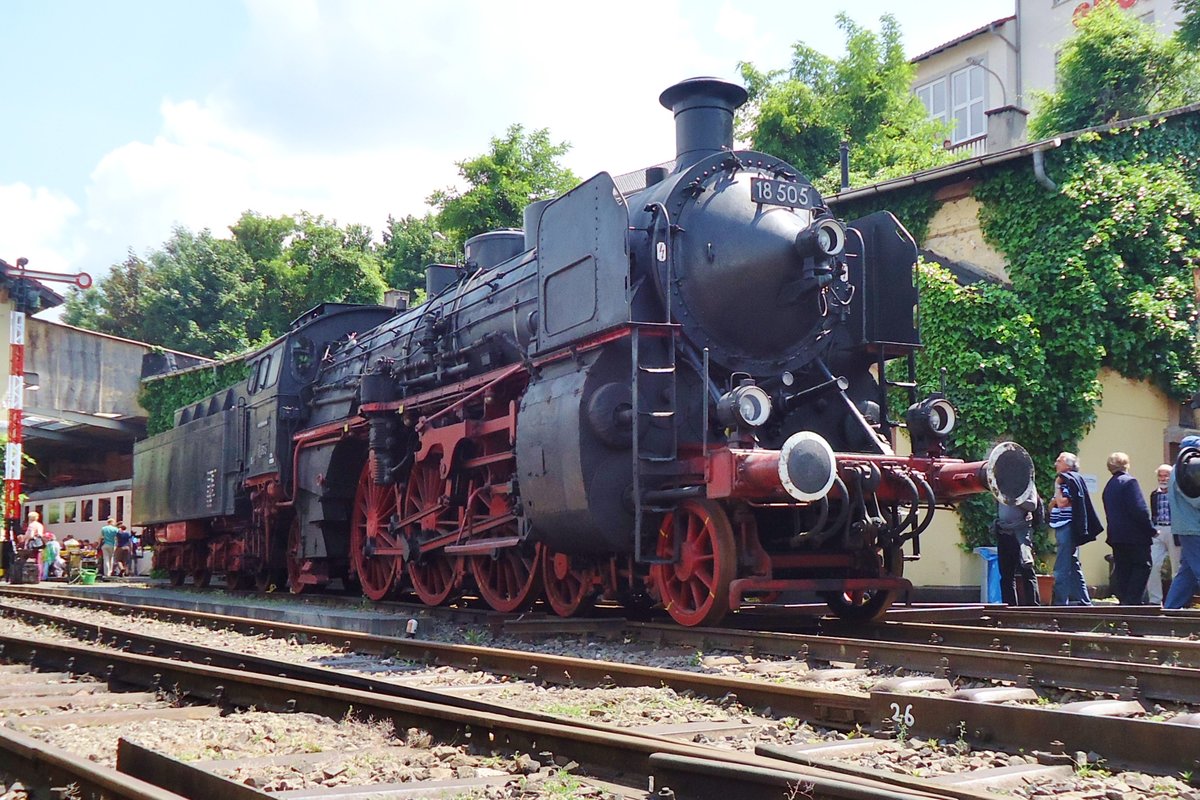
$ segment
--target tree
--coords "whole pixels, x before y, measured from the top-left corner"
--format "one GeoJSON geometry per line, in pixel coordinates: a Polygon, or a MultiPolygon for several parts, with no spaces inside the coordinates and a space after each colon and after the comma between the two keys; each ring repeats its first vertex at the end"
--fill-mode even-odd
{"type": "Polygon", "coordinates": [[[929,168],[954,159],[942,146],[946,132],[942,123],[930,119],[926,110],[910,89],[915,70],[904,55],[899,26],[893,15],[882,16],[880,35],[857,25],[845,14],[838,15],[838,24],[846,36],[846,55],[834,61],[801,42],[795,44],[789,70],[763,73],[747,62],[740,66],[751,99],[738,116],[739,135],[749,139],[755,149],[781,157],[798,167],[824,191],[835,190],[839,184],[838,143],[844,139],[850,143],[852,175],[855,183],[876,181],[929,168]]]}
{"type": "Polygon", "coordinates": [[[435,191],[427,200],[437,211],[437,222],[458,248],[473,235],[498,228],[523,226],[523,209],[531,202],[561,194],[577,184],[579,179],[556,161],[570,149],[567,143],[551,143],[547,128],[526,134],[522,125],[514,124],[509,127],[504,137],[492,138],[489,152],[457,163],[458,171],[470,188],[461,192],[452,188],[435,191]]]}
{"type": "Polygon", "coordinates": [[[386,288],[382,277],[380,262],[374,251],[370,228],[352,223],[340,229],[335,221],[326,221],[324,217],[301,214],[297,224],[297,233],[285,250],[291,278],[302,289],[298,298],[302,307],[294,308],[295,316],[323,302],[380,303],[386,288]]]}
{"type": "Polygon", "coordinates": [[[120,265],[115,265],[109,274],[96,285],[84,291],[72,290],[67,297],[64,321],[69,324],[113,335],[139,338],[136,332],[140,330],[142,306],[150,277],[150,267],[131,251],[120,265]]]}
{"type": "Polygon", "coordinates": [[[1176,7],[1182,12],[1183,16],[1180,26],[1177,30],[1176,37],[1182,46],[1193,51],[1200,48],[1200,0],[1177,0],[1176,7]]]}
{"type": "MultiPolygon", "coordinates": [[[[1181,37],[1165,38],[1112,2],[1098,5],[1080,21],[1077,32],[1066,42],[1058,65],[1056,91],[1038,95],[1036,111],[1028,123],[1031,138],[1044,138],[1063,132],[1106,124],[1184,105],[1193,100],[1200,85],[1200,63],[1181,37]]],[[[1194,5],[1200,0],[1184,0],[1194,5]]]]}
{"type": "Polygon", "coordinates": [[[137,338],[167,347],[204,355],[231,354],[245,349],[251,340],[246,330],[262,287],[254,280],[249,258],[236,241],[216,238],[206,229],[197,234],[179,226],[161,249],[149,254],[149,274],[143,294],[139,299],[137,338]]]}
{"type": "Polygon", "coordinates": [[[387,283],[391,287],[410,290],[422,288],[424,284],[424,268],[432,263],[455,263],[459,251],[445,234],[440,231],[437,218],[427,213],[424,217],[406,216],[400,219],[389,216],[387,226],[382,233],[382,246],[377,249],[387,283]]]}

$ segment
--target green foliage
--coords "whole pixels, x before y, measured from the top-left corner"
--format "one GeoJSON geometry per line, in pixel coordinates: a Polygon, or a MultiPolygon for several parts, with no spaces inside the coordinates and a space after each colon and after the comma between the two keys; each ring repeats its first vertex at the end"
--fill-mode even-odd
{"type": "Polygon", "coordinates": [[[395,288],[412,290],[424,287],[424,270],[427,265],[438,263],[456,263],[459,251],[439,229],[437,218],[428,213],[423,217],[406,216],[399,220],[389,216],[387,225],[382,234],[383,244],[379,252],[388,285],[395,288]]]}
{"type": "Polygon", "coordinates": [[[919,185],[899,195],[889,195],[884,198],[877,197],[845,203],[830,204],[838,216],[848,221],[852,221],[880,210],[890,211],[905,227],[917,243],[925,240],[930,222],[939,205],[934,198],[934,189],[926,185],[919,185]]]}
{"type": "Polygon", "coordinates": [[[552,144],[547,128],[526,134],[522,125],[515,124],[509,127],[504,137],[492,138],[489,152],[457,163],[459,174],[470,187],[465,192],[452,188],[435,191],[427,201],[438,210],[438,224],[460,250],[465,240],[476,234],[500,228],[522,226],[524,208],[529,203],[565,192],[579,182],[572,172],[556,162],[570,149],[567,143],[552,144]]]}
{"type": "Polygon", "coordinates": [[[841,13],[837,21],[846,36],[846,56],[834,61],[801,42],[794,45],[791,68],[765,74],[747,62],[740,65],[751,99],[738,115],[739,135],[750,140],[755,149],[786,159],[808,176],[824,194],[835,191],[839,184],[838,145],[843,138],[850,143],[851,180],[854,185],[879,181],[946,163],[954,158],[942,146],[946,132],[943,125],[930,119],[923,105],[909,89],[916,70],[904,55],[899,26],[892,15],[883,15],[878,36],[841,13]]]}
{"type": "MultiPolygon", "coordinates": [[[[966,458],[980,458],[1001,435],[1023,443],[1035,457],[1042,496],[1049,496],[1053,459],[1060,450],[1074,450],[1093,422],[1100,397],[1099,370],[1106,366],[1128,378],[1149,380],[1171,397],[1182,401],[1200,388],[1200,352],[1192,270],[1200,260],[1200,238],[1196,235],[1200,196],[1200,116],[1186,115],[1109,133],[1075,138],[1048,156],[1048,169],[1060,188],[1053,193],[1037,183],[1026,161],[1003,166],[985,176],[975,190],[984,237],[1007,258],[1011,287],[991,284],[959,285],[938,265],[920,265],[921,329],[926,348],[917,357],[918,377],[924,391],[937,387],[940,369],[946,368],[951,398],[963,412],[952,450],[966,458]]],[[[964,537],[968,548],[987,543],[986,525],[995,512],[990,500],[978,500],[964,506],[964,537]]]]}
{"type": "Polygon", "coordinates": [[[1175,7],[1183,14],[1183,18],[1176,32],[1176,39],[1186,48],[1194,50],[1200,48],[1200,0],[1176,0],[1175,7]]]}
{"type": "Polygon", "coordinates": [[[152,436],[174,427],[174,413],[177,409],[198,401],[245,379],[249,371],[247,362],[238,359],[216,364],[210,367],[172,374],[143,383],[138,398],[140,405],[148,411],[147,433],[152,436]]]}
{"type": "MultiPolygon", "coordinates": [[[[1075,34],[1066,42],[1058,65],[1056,91],[1038,95],[1036,111],[1029,121],[1030,138],[1044,138],[1063,132],[1106,124],[1184,105],[1195,100],[1200,84],[1200,64],[1193,45],[1185,44],[1182,39],[1162,36],[1114,3],[1100,4],[1082,19],[1075,34]]],[[[1180,37],[1194,35],[1189,27],[1180,37]]],[[[1194,14],[1190,25],[1197,25],[1194,14]]]]}
{"type": "Polygon", "coordinates": [[[360,225],[338,226],[336,222],[305,214],[272,218],[247,212],[231,227],[232,239],[218,239],[207,229],[196,234],[182,227],[143,260],[132,253],[94,288],[69,295],[64,319],[69,323],[178,350],[210,356],[243,352],[256,342],[268,341],[283,333],[295,317],[321,302],[378,303],[385,288],[370,229],[360,225]]]}

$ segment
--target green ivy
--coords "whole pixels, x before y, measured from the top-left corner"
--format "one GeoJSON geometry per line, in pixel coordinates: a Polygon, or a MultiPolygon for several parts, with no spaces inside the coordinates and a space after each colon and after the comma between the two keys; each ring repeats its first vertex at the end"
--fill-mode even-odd
{"type": "Polygon", "coordinates": [[[149,412],[147,427],[148,436],[158,434],[174,427],[174,414],[177,409],[196,402],[240,382],[249,375],[248,362],[239,359],[218,363],[208,367],[168,375],[143,382],[139,395],[139,404],[149,412]]]}
{"type": "Polygon", "coordinates": [[[938,204],[934,198],[934,188],[922,185],[899,194],[887,195],[881,206],[881,198],[876,197],[839,203],[830,203],[840,218],[850,221],[868,215],[884,207],[898,218],[917,242],[922,242],[926,238],[929,224],[937,210],[938,204]]]}
{"type": "MultiPolygon", "coordinates": [[[[1047,172],[1059,188],[1053,191],[1037,183],[1028,159],[1017,159],[983,174],[975,190],[984,238],[1006,257],[1011,286],[988,284],[959,285],[940,264],[919,264],[921,334],[925,345],[916,361],[922,392],[937,389],[945,368],[949,395],[962,412],[951,451],[967,459],[983,458],[993,442],[1010,435],[1034,455],[1040,492],[1048,497],[1057,452],[1073,450],[1094,423],[1101,392],[1097,373],[1105,366],[1129,379],[1149,381],[1180,402],[1200,388],[1200,364],[1193,268],[1200,264],[1200,115],[1188,114],[1066,141],[1046,156],[1047,172]]],[[[962,506],[963,549],[989,544],[988,524],[994,515],[994,502],[984,496],[962,506]]],[[[920,212],[913,223],[897,213],[911,230],[926,231],[929,217],[920,212]]],[[[876,199],[876,205],[897,208],[914,205],[908,198],[897,204],[890,195],[876,199]]],[[[925,189],[915,204],[919,213],[933,196],[925,189]]],[[[1042,532],[1038,549],[1043,554],[1053,549],[1042,532]]]]}

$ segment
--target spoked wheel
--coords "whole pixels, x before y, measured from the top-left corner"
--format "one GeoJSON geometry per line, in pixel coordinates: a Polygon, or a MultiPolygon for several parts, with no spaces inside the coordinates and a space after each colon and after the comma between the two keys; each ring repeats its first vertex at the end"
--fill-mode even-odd
{"type": "Polygon", "coordinates": [[[212,576],[211,569],[203,568],[192,570],[191,574],[193,585],[197,588],[206,588],[210,585],[212,576]]]}
{"type": "Polygon", "coordinates": [[[526,545],[501,549],[494,555],[480,555],[471,557],[471,568],[481,596],[495,610],[504,613],[510,613],[531,607],[540,593],[541,571],[540,566],[542,550],[539,544],[532,547],[526,545]]]}
{"type": "Polygon", "coordinates": [[[543,590],[547,601],[555,613],[562,617],[570,617],[592,606],[595,600],[597,571],[590,567],[578,567],[568,555],[545,550],[542,561],[543,590]]]}
{"type": "Polygon", "coordinates": [[[401,560],[399,556],[373,554],[377,547],[390,545],[385,537],[392,518],[397,512],[396,490],[392,485],[380,486],[374,482],[371,472],[371,462],[369,458],[361,473],[352,510],[350,545],[350,557],[353,570],[357,575],[364,595],[373,600],[383,600],[393,592],[401,560]]]}
{"type": "MultiPolygon", "coordinates": [[[[839,593],[827,593],[823,596],[832,612],[841,619],[852,622],[867,622],[881,618],[900,593],[896,590],[858,590],[839,593]]],[[[890,577],[902,577],[904,563],[901,550],[897,547],[890,547],[883,550],[883,575],[890,577]]]]}
{"type": "MultiPolygon", "coordinates": [[[[442,549],[420,555],[412,554],[405,565],[414,591],[424,604],[434,606],[447,602],[455,592],[460,582],[460,565],[458,559],[446,555],[442,549]]],[[[424,511],[439,508],[446,489],[446,481],[440,476],[439,459],[433,458],[413,464],[405,491],[402,519],[424,511]]],[[[427,516],[417,524],[426,535],[437,535],[455,530],[459,524],[443,509],[427,516]]]]}
{"type": "Polygon", "coordinates": [[[286,562],[287,570],[287,584],[291,594],[301,594],[311,585],[301,582],[301,578],[304,563],[300,519],[295,516],[289,528],[286,562]]]}
{"type": "Polygon", "coordinates": [[[665,516],[660,527],[657,550],[658,558],[673,557],[677,531],[680,539],[680,554],[676,563],[658,564],[652,567],[651,576],[662,604],[675,621],[684,626],[711,625],[719,621],[729,610],[730,582],[736,577],[737,567],[734,539],[728,516],[718,504],[709,500],[691,499],[683,502],[665,516]]]}
{"type": "Polygon", "coordinates": [[[407,570],[414,592],[425,605],[437,606],[447,602],[455,592],[458,581],[458,565],[441,551],[429,555],[418,561],[410,560],[407,564],[407,570]]]}

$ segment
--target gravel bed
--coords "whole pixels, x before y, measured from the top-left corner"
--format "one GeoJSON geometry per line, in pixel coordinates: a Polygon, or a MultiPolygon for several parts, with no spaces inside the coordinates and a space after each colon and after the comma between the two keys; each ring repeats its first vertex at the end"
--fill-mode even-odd
{"type": "MultiPolygon", "coordinates": [[[[730,731],[699,732],[685,738],[693,742],[749,751],[758,743],[784,746],[841,740],[846,734],[817,729],[795,718],[771,719],[733,701],[705,701],[665,688],[578,689],[545,686],[447,667],[427,667],[398,660],[353,653],[323,644],[307,644],[139,618],[135,623],[141,631],[229,650],[371,674],[431,688],[472,685],[482,687],[478,696],[489,701],[630,728],[705,722],[731,723],[730,731]]],[[[801,663],[731,654],[703,654],[680,648],[651,648],[638,643],[583,641],[577,636],[530,642],[504,636],[493,640],[488,631],[454,626],[439,620],[423,620],[420,635],[424,638],[672,668],[743,677],[758,681],[802,684],[821,672],[801,663]]],[[[1069,780],[1036,782],[1010,791],[1011,795],[1039,800],[1061,796],[1072,800],[1116,800],[1127,797],[1200,799],[1200,793],[1175,779],[1132,773],[1111,774],[1081,753],[1075,757],[1082,765],[1069,780]]],[[[964,742],[910,740],[889,743],[883,750],[856,758],[855,764],[921,777],[1036,761],[1033,757],[989,751],[971,751],[964,742]]],[[[59,607],[30,600],[27,606],[45,606],[77,618],[121,626],[131,625],[130,618],[101,612],[59,607]]],[[[867,692],[882,676],[872,673],[820,683],[822,687],[867,692]]],[[[1050,691],[1042,694],[1053,704],[1088,698],[1079,693],[1050,691]]],[[[534,772],[542,781],[574,781],[572,777],[543,770],[534,772]]],[[[444,766],[448,769],[492,769],[491,763],[444,766]]],[[[535,797],[539,794],[480,794],[463,797],[535,797]]],[[[1175,712],[1157,706],[1155,712],[1167,717],[1175,712]]],[[[342,775],[324,776],[324,767],[316,779],[333,780],[342,775]]],[[[353,775],[358,766],[349,763],[344,774],[353,775]]],[[[593,797],[582,788],[574,796],[593,797]]],[[[420,770],[419,765],[402,764],[405,769],[420,770]]],[[[277,780],[301,780],[285,774],[277,780]]],[[[978,681],[963,686],[989,685],[978,681]]]]}
{"type": "MultiPolygon", "coordinates": [[[[456,792],[456,800],[514,798],[528,799],[574,797],[604,798],[611,796],[557,767],[546,757],[544,762],[524,753],[516,756],[472,755],[465,746],[435,745],[428,733],[412,727],[397,737],[390,723],[349,717],[340,721],[306,713],[281,714],[249,710],[214,718],[194,720],[151,719],[124,722],[118,725],[60,725],[38,728],[37,715],[61,713],[61,708],[9,710],[3,717],[20,717],[23,732],[96,763],[115,768],[117,740],[122,737],[185,761],[275,760],[279,763],[216,766],[217,773],[268,792],[351,785],[495,777],[495,785],[456,792]]],[[[0,619],[0,633],[74,642],[74,638],[54,627],[39,627],[9,619],[0,619]]],[[[22,800],[27,796],[22,786],[0,779],[0,800],[22,800]]],[[[89,711],[109,711],[148,707],[118,700],[78,711],[83,716],[89,711]]]]}

